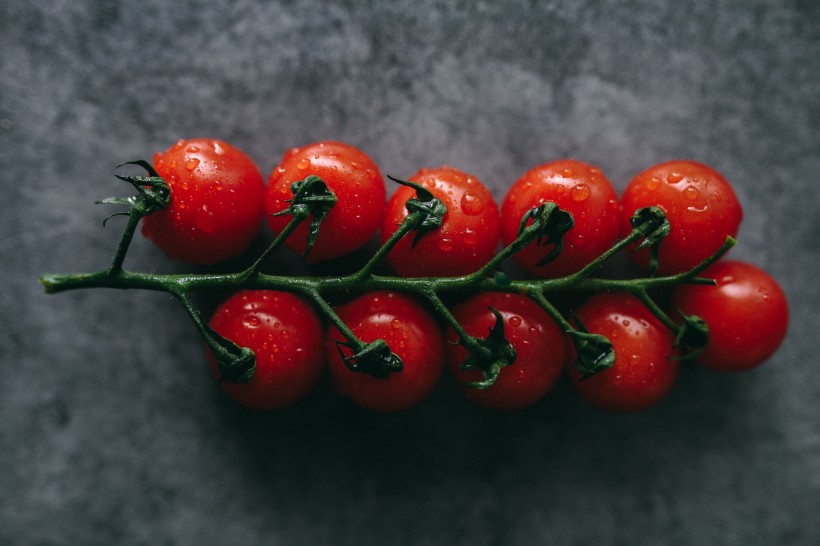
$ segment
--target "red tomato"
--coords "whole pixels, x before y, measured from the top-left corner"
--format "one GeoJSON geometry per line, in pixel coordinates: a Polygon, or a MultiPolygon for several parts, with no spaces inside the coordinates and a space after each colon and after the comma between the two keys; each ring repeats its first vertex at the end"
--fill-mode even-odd
{"type": "MultiPolygon", "coordinates": [[[[473,176],[448,166],[432,169],[421,169],[408,180],[418,183],[443,202],[447,209],[441,226],[426,233],[413,245],[417,234],[411,233],[398,242],[387,257],[387,261],[398,274],[405,277],[455,276],[473,273],[493,257],[499,238],[499,223],[498,208],[489,190],[473,176]]],[[[408,214],[405,204],[407,200],[416,196],[416,190],[405,185],[396,190],[388,203],[381,233],[382,244],[394,233],[408,214]]]]}
{"type": "MultiPolygon", "coordinates": [[[[565,358],[564,335],[552,318],[532,300],[520,294],[488,292],[478,294],[454,307],[452,312],[465,331],[472,336],[484,339],[497,321],[489,306],[497,310],[503,318],[504,335],[516,351],[516,359],[514,363],[502,369],[494,385],[484,390],[469,388],[462,389],[466,396],[483,406],[498,409],[516,409],[530,405],[542,398],[553,386],[560,377],[565,358]]],[[[459,384],[483,380],[482,371],[463,372],[461,366],[469,354],[462,345],[454,345],[459,339],[455,331],[449,329],[446,335],[448,364],[459,384]]]]}
{"type": "Polygon", "coordinates": [[[709,327],[709,339],[705,351],[696,359],[707,367],[725,372],[742,371],[758,366],[774,353],[785,337],[788,324],[788,305],[784,292],[775,280],[763,270],[751,264],[735,261],[718,261],[699,275],[717,280],[718,286],[698,285],[679,285],[674,291],[671,306],[686,314],[699,316],[706,321],[709,327]]]}
{"type": "MultiPolygon", "coordinates": [[[[395,354],[401,358],[404,366],[402,372],[392,373],[385,379],[377,378],[365,373],[352,371],[346,367],[340,356],[335,342],[346,340],[333,325],[327,330],[326,349],[331,374],[336,389],[360,406],[383,412],[392,412],[408,408],[417,404],[431,392],[438,382],[443,365],[444,353],[442,334],[437,323],[423,307],[413,299],[400,293],[380,291],[365,294],[336,309],[337,314],[359,339],[365,342],[384,340],[395,354]]],[[[352,354],[348,348],[341,348],[347,356],[352,354]]]]}
{"type": "MultiPolygon", "coordinates": [[[[659,273],[665,275],[685,272],[698,264],[718,250],[728,236],[736,237],[743,214],[740,204],[730,184],[722,175],[710,167],[693,161],[677,160],[659,164],[645,170],[634,177],[625,190],[621,202],[622,211],[621,218],[622,231],[625,236],[631,229],[629,221],[636,210],[649,206],[657,206],[667,215],[671,228],[670,234],[659,243],[659,273]]],[[[630,254],[643,268],[648,266],[649,248],[630,254]]]]}
{"type": "MultiPolygon", "coordinates": [[[[311,175],[320,177],[335,194],[338,200],[322,222],[318,237],[307,258],[308,262],[313,263],[347,254],[364,245],[376,232],[381,222],[386,194],[383,178],[376,164],[362,151],[348,144],[331,141],[323,141],[288,150],[280,163],[270,175],[265,201],[266,212],[270,215],[286,210],[293,195],[290,185],[311,175]]],[[[284,244],[301,255],[306,251],[309,221],[302,222],[284,244]]],[[[269,227],[276,233],[280,233],[291,219],[290,215],[268,216],[269,227]]]]}
{"type": "MultiPolygon", "coordinates": [[[[323,340],[323,328],[313,308],[307,303],[295,295],[285,292],[266,290],[246,290],[234,294],[217,309],[210,321],[210,326],[218,333],[240,346],[250,348],[256,354],[256,371],[249,384],[219,382],[222,389],[230,396],[243,405],[255,409],[273,409],[294,403],[310,391],[320,376],[324,365],[323,340]]],[[[208,352],[213,371],[217,373],[216,362],[208,352]]]]}
{"type": "Polygon", "coordinates": [[[246,250],[262,226],[264,185],[260,171],[245,154],[225,142],[211,139],[179,140],[171,149],[154,154],[154,167],[158,174],[168,182],[171,188],[171,201],[168,207],[144,218],[142,232],[170,257],[187,263],[211,264],[239,255],[246,250]]]}
{"type": "Polygon", "coordinates": [[[542,278],[560,277],[576,272],[599,256],[614,243],[618,235],[618,206],[617,195],[611,183],[597,167],[573,159],[564,159],[542,164],[528,171],[515,182],[506,195],[501,210],[501,232],[504,245],[509,244],[516,238],[522,217],[531,209],[546,202],[552,202],[573,215],[574,226],[564,237],[564,248],[556,259],[542,266],[536,265],[552,251],[552,246],[537,246],[535,240],[522,251],[514,255],[514,259],[532,275],[542,278]]]}
{"type": "MultiPolygon", "coordinates": [[[[600,292],[594,295],[577,310],[577,314],[584,326],[592,333],[601,334],[608,338],[613,347],[615,355],[615,365],[583,380],[572,364],[568,365],[568,375],[584,399],[595,405],[611,411],[620,412],[638,411],[650,407],[666,396],[673,386],[678,373],[678,363],[671,358],[679,353],[673,348],[674,336],[637,298],[629,294],[600,292]]],[[[571,355],[574,362],[574,347],[571,355]]]]}

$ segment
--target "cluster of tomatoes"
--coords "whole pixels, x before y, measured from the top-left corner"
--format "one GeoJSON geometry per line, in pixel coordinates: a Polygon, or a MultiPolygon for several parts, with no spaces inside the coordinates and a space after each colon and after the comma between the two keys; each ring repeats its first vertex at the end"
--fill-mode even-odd
{"type": "MultiPolygon", "coordinates": [[[[656,206],[665,212],[672,229],[659,246],[659,274],[668,275],[687,271],[714,253],[728,237],[736,235],[743,215],[730,184],[713,168],[691,161],[671,161],[645,169],[628,184],[621,198],[599,168],[574,160],[557,160],[531,168],[512,185],[499,208],[490,191],[474,176],[451,167],[424,168],[409,178],[445,203],[447,211],[440,226],[418,238],[412,233],[400,240],[385,258],[396,275],[408,277],[446,277],[473,273],[492,258],[501,242],[508,244],[516,238],[525,213],[543,203],[553,202],[573,216],[574,226],[565,236],[558,258],[543,264],[549,249],[532,243],[513,257],[534,278],[560,277],[580,270],[631,230],[629,219],[641,207],[656,206]]],[[[244,253],[266,219],[273,233],[280,233],[290,221],[288,215],[275,215],[288,209],[293,184],[315,174],[339,199],[326,217],[307,258],[311,263],[354,252],[377,234],[386,242],[408,214],[405,204],[417,191],[402,185],[388,200],[380,168],[363,152],[345,143],[326,141],[288,150],[265,184],[259,170],[245,154],[221,140],[195,139],[182,141],[154,157],[154,168],[171,186],[170,206],[143,219],[143,232],[170,257],[190,263],[211,264],[244,253]]],[[[269,290],[242,290],[219,306],[209,323],[216,332],[256,353],[256,371],[249,384],[220,383],[228,394],[248,407],[267,409],[291,404],[310,391],[327,365],[337,390],[362,406],[381,411],[397,411],[417,404],[435,388],[444,367],[449,367],[460,385],[481,379],[481,371],[462,371],[467,353],[453,329],[443,328],[427,307],[408,294],[383,291],[366,292],[334,308],[337,315],[363,343],[383,339],[404,364],[403,371],[381,378],[348,369],[343,360],[350,355],[337,328],[323,325],[311,303],[292,293],[269,290]]],[[[505,336],[517,354],[513,364],[502,369],[494,385],[486,389],[464,388],[465,395],[487,407],[513,409],[535,403],[551,389],[564,370],[586,400],[613,411],[636,411],[656,403],[672,389],[679,367],[675,335],[640,300],[627,293],[596,293],[574,309],[574,320],[590,332],[605,335],[614,347],[615,365],[586,379],[573,368],[575,346],[543,308],[523,294],[483,291],[454,304],[451,313],[468,334],[483,339],[501,317],[505,336]]],[[[789,313],[783,291],[767,273],[748,263],[720,260],[699,276],[716,279],[716,286],[686,283],[675,288],[668,306],[671,317],[698,316],[707,322],[711,336],[698,360],[702,365],[722,371],[746,370],[768,359],[785,336],[789,313]]],[[[302,222],[284,244],[302,255],[307,250],[308,222],[302,222]]],[[[647,268],[649,249],[630,253],[637,263],[647,268]]]]}

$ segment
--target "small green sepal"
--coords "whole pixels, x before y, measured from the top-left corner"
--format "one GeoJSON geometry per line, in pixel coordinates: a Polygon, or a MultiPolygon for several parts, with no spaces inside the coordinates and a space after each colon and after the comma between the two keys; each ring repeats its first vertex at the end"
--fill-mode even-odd
{"type": "Polygon", "coordinates": [[[612,367],[615,363],[615,354],[611,342],[603,335],[590,333],[583,325],[577,315],[571,313],[577,329],[566,330],[573,342],[577,356],[574,367],[581,375],[581,380],[585,380],[602,371],[612,367]]]}
{"type": "Polygon", "coordinates": [[[535,208],[531,209],[522,217],[517,234],[521,235],[527,228],[535,232],[536,245],[541,246],[553,245],[552,250],[535,265],[543,266],[556,259],[563,249],[563,238],[574,226],[573,216],[568,212],[561,209],[553,202],[546,202],[535,208]],[[531,219],[532,223],[527,225],[531,219]]]}
{"type": "Polygon", "coordinates": [[[345,355],[342,346],[354,351],[352,343],[345,341],[335,341],[340,356],[345,366],[351,371],[369,374],[377,378],[384,379],[388,378],[391,373],[403,371],[403,363],[400,357],[392,352],[384,340],[380,339],[367,344],[357,352],[351,355],[345,355]]]}
{"type": "Polygon", "coordinates": [[[335,194],[322,179],[314,175],[310,175],[303,180],[295,182],[290,186],[294,197],[286,202],[290,203],[289,207],[272,215],[277,216],[290,214],[303,217],[312,216],[308,230],[307,247],[303,257],[307,257],[314,245],[319,233],[320,226],[322,222],[338,200],[335,194]]]}
{"type": "MultiPolygon", "coordinates": [[[[134,160],[117,165],[117,169],[127,165],[135,165],[144,168],[150,176],[126,176],[113,173],[117,178],[130,184],[137,190],[138,195],[129,197],[115,197],[103,199],[97,204],[109,204],[130,206],[133,210],[141,216],[146,216],[163,209],[167,207],[171,198],[171,190],[168,184],[154,169],[149,163],[143,160],[134,160]]],[[[114,216],[124,215],[129,213],[116,213],[106,218],[106,221],[114,216]]]]}
{"type": "Polygon", "coordinates": [[[416,234],[412,244],[413,248],[423,236],[429,232],[436,229],[442,225],[444,215],[448,210],[442,201],[434,196],[431,192],[415,182],[400,179],[387,175],[391,180],[402,185],[413,188],[416,192],[416,197],[411,198],[406,202],[405,207],[409,213],[421,213],[422,219],[415,228],[416,234]]]}
{"type": "Polygon", "coordinates": [[[683,321],[677,331],[674,346],[680,348],[682,356],[675,358],[679,360],[691,360],[697,358],[705,349],[709,339],[709,329],[707,324],[701,317],[694,315],[687,315],[677,308],[677,312],[683,321]]]}
{"type": "Polygon", "coordinates": [[[504,335],[504,326],[502,316],[495,308],[489,307],[496,319],[494,326],[490,329],[486,339],[476,339],[481,350],[471,352],[461,366],[462,371],[482,370],[484,376],[483,380],[465,383],[461,386],[483,390],[494,385],[500,373],[502,368],[512,365],[515,361],[517,356],[516,351],[504,335]]]}

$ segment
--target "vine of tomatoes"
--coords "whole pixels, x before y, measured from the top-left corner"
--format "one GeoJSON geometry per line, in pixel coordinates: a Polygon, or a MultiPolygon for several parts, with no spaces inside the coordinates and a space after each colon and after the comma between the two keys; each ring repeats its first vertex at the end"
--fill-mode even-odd
{"type": "Polygon", "coordinates": [[[726,373],[759,366],[775,352],[788,332],[788,304],[783,290],[769,274],[752,264],[719,259],[737,234],[744,214],[732,186],[716,169],[694,161],[675,160],[653,165],[634,176],[620,197],[600,168],[571,158],[549,161],[531,168],[513,182],[500,205],[478,177],[453,167],[421,168],[388,198],[382,171],[366,153],[349,144],[335,141],[317,142],[289,149],[264,183],[258,168],[248,156],[223,140],[189,138],[156,155],[148,177],[119,177],[134,184],[140,198],[104,201],[132,205],[129,223],[114,261],[107,270],[84,276],[46,276],[43,281],[49,291],[98,286],[163,288],[181,300],[208,343],[211,367],[228,396],[253,409],[273,409],[297,402],[311,390],[326,368],[338,392],[364,408],[385,412],[403,411],[419,403],[438,386],[444,367],[467,398],[486,407],[511,410],[538,403],[565,373],[584,399],[604,409],[620,412],[643,410],[661,401],[673,388],[684,358],[726,373]],[[383,245],[357,274],[300,284],[280,278],[277,290],[263,288],[277,281],[260,273],[268,252],[241,275],[179,278],[124,275],[121,262],[139,221],[144,235],[170,257],[188,263],[209,265],[243,254],[266,222],[275,237],[270,252],[282,243],[312,264],[346,255],[377,239],[383,245]],[[629,285],[588,278],[608,257],[623,248],[649,275],[641,284],[629,285]],[[205,323],[190,303],[185,282],[193,287],[227,285],[239,287],[205,323]],[[498,267],[511,256],[532,280],[514,283],[498,267]],[[549,286],[558,286],[568,294],[557,308],[543,296],[549,286]],[[597,287],[590,297],[574,297],[573,287],[597,287]],[[335,287],[343,295],[327,301],[322,290],[335,287]],[[450,287],[445,304],[436,288],[450,287]],[[389,278],[407,278],[406,284],[390,283],[389,278]]]}

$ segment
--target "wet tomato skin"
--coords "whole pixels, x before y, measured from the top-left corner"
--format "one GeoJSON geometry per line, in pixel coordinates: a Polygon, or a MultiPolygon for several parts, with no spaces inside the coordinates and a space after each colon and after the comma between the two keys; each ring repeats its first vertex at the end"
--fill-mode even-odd
{"type": "Polygon", "coordinates": [[[577,309],[576,313],[581,322],[590,332],[605,335],[612,345],[615,353],[615,365],[583,380],[574,367],[575,355],[574,346],[570,351],[567,369],[568,376],[583,398],[594,405],[613,412],[635,412],[651,407],[665,397],[673,387],[677,377],[679,365],[673,358],[678,355],[678,350],[673,348],[674,336],[637,298],[629,294],[600,292],[594,295],[577,309]]]}
{"type": "MultiPolygon", "coordinates": [[[[687,160],[674,160],[655,165],[641,172],[632,179],[624,191],[621,201],[621,231],[624,236],[631,230],[629,220],[637,209],[649,206],[656,206],[663,210],[669,220],[671,228],[669,235],[661,241],[659,249],[659,273],[664,275],[684,272],[697,265],[718,250],[728,236],[736,237],[743,217],[742,208],[730,183],[716,170],[704,164],[687,160]]],[[[630,254],[637,263],[647,269],[649,261],[649,249],[643,249],[630,254]]]]}
{"type": "Polygon", "coordinates": [[[537,265],[552,250],[552,246],[537,246],[533,241],[522,251],[514,255],[514,259],[533,276],[541,278],[551,278],[567,275],[579,270],[600,255],[614,243],[618,236],[619,222],[617,193],[609,180],[594,166],[574,159],[562,159],[538,165],[525,173],[513,184],[504,199],[501,211],[502,226],[501,231],[503,243],[508,245],[516,238],[522,217],[531,209],[547,202],[553,202],[573,216],[574,226],[564,237],[564,248],[556,259],[542,266],[537,265]]]}
{"type": "Polygon", "coordinates": [[[166,208],[143,218],[142,233],[151,240],[169,257],[187,263],[208,265],[243,254],[262,227],[264,184],[261,174],[251,159],[238,149],[220,140],[198,138],[179,141],[166,151],[155,153],[153,160],[155,170],[171,186],[171,202],[166,208]]]}
{"type": "MultiPolygon", "coordinates": [[[[495,325],[496,318],[489,308],[494,308],[502,315],[505,337],[516,351],[516,361],[502,369],[494,385],[484,390],[464,387],[463,392],[470,399],[485,407],[509,410],[523,408],[540,400],[555,384],[561,376],[565,357],[565,344],[562,332],[552,318],[532,300],[521,294],[490,292],[484,292],[454,306],[452,312],[459,323],[469,335],[484,339],[495,325]]],[[[459,339],[454,330],[448,329],[446,334],[447,360],[451,371],[459,384],[483,380],[483,374],[479,371],[463,372],[460,367],[469,355],[465,348],[456,344],[459,339]]]]}
{"type": "MultiPolygon", "coordinates": [[[[490,191],[474,176],[449,166],[444,166],[437,168],[423,168],[408,179],[421,185],[444,203],[447,209],[440,227],[428,232],[414,245],[416,234],[412,232],[399,241],[387,256],[388,263],[399,275],[407,277],[454,276],[467,274],[475,271],[491,259],[497,248],[499,237],[499,220],[498,207],[490,191]]],[[[403,185],[395,191],[388,203],[381,231],[381,243],[386,242],[408,214],[405,204],[410,198],[416,197],[416,190],[403,185]]]]}
{"type": "Polygon", "coordinates": [[[687,315],[695,315],[704,319],[709,327],[709,340],[705,349],[697,358],[698,362],[709,368],[725,372],[744,371],[758,366],[768,359],[779,347],[787,333],[789,317],[788,304],[785,294],[775,279],[762,269],[746,262],[721,260],[707,268],[698,276],[715,279],[717,286],[701,285],[679,285],[674,290],[671,304],[673,316],[678,308],[687,315]]]}
{"type": "MultiPolygon", "coordinates": [[[[249,348],[254,351],[256,359],[256,370],[249,384],[220,382],[221,388],[232,398],[244,406],[255,409],[273,409],[292,404],[308,394],[319,378],[324,367],[323,327],[312,307],[302,299],[290,293],[270,290],[244,290],[233,295],[219,306],[210,320],[210,326],[217,332],[240,346],[249,348]]],[[[213,373],[218,376],[216,360],[208,353],[213,373]]]]}
{"type": "MultiPolygon", "coordinates": [[[[385,291],[375,291],[364,294],[353,300],[336,308],[337,314],[360,340],[370,342],[383,339],[395,354],[401,358],[404,367],[401,372],[392,373],[385,379],[375,377],[366,373],[351,371],[343,362],[335,342],[345,339],[334,325],[328,328],[325,340],[325,349],[334,386],[338,392],[364,408],[387,413],[407,409],[419,403],[432,392],[439,380],[444,362],[444,351],[442,334],[438,324],[428,311],[414,299],[401,293],[385,291]]],[[[344,355],[350,355],[351,351],[343,346],[344,355]]]]}
{"type": "MultiPolygon", "coordinates": [[[[346,255],[361,247],[373,237],[381,224],[386,196],[385,184],[378,167],[370,157],[354,146],[338,141],[321,141],[297,148],[290,148],[270,175],[265,196],[265,205],[269,226],[275,234],[280,233],[291,219],[290,215],[272,216],[277,213],[287,209],[293,196],[290,185],[311,175],[320,177],[335,194],[338,200],[322,222],[318,237],[306,261],[313,263],[346,255]]],[[[286,246],[303,255],[307,247],[309,220],[301,223],[285,242],[286,246]]]]}

